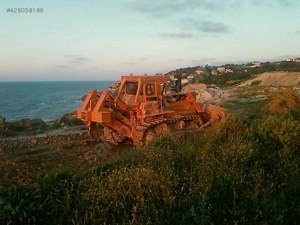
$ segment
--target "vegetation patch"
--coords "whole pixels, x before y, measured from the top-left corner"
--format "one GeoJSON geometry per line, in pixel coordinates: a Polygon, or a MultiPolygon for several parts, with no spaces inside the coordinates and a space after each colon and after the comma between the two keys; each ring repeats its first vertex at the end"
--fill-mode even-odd
{"type": "Polygon", "coordinates": [[[167,134],[143,149],[126,152],[119,157],[109,159],[101,163],[92,171],[81,174],[77,172],[57,171],[31,181],[31,185],[15,185],[0,189],[0,224],[7,224],[297,224],[300,219],[300,169],[300,121],[295,111],[282,115],[261,115],[252,120],[243,121],[238,116],[229,116],[225,122],[202,133],[191,135],[184,141],[180,141],[167,134]]]}

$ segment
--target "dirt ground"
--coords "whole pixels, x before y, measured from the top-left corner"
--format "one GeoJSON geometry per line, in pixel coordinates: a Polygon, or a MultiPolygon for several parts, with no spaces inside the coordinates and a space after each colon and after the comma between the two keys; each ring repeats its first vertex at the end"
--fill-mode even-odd
{"type": "Polygon", "coordinates": [[[49,172],[64,169],[82,172],[85,172],[92,169],[104,160],[106,160],[110,157],[116,156],[132,149],[130,145],[117,146],[111,145],[106,142],[97,142],[89,138],[89,137],[86,131],[74,131],[65,133],[57,132],[53,132],[54,134],[49,135],[25,137],[20,137],[0,139],[0,186],[21,185],[32,184],[37,177],[42,176],[49,172]]]}

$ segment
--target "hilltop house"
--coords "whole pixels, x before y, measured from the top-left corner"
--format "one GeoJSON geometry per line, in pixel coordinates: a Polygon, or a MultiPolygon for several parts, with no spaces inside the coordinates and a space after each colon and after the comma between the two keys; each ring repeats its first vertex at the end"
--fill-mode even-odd
{"type": "Polygon", "coordinates": [[[196,70],[195,73],[196,74],[200,75],[205,73],[204,72],[203,70],[196,70]]]}
{"type": "Polygon", "coordinates": [[[219,73],[233,73],[233,70],[225,67],[218,67],[217,70],[219,73]]]}
{"type": "Polygon", "coordinates": [[[261,67],[261,62],[257,61],[254,61],[250,63],[250,65],[252,68],[261,67]]]}
{"type": "Polygon", "coordinates": [[[285,61],[291,62],[300,63],[300,58],[290,58],[285,61]]]}
{"type": "Polygon", "coordinates": [[[215,76],[218,75],[218,71],[217,70],[213,70],[212,69],[211,74],[215,76]]]}
{"type": "Polygon", "coordinates": [[[184,78],[186,78],[190,75],[187,73],[182,73],[181,77],[184,78]]]}
{"type": "Polygon", "coordinates": [[[184,78],[184,79],[181,80],[181,83],[184,85],[186,85],[190,82],[188,80],[184,78]]]}
{"type": "Polygon", "coordinates": [[[190,75],[186,78],[190,81],[195,77],[192,75],[190,75]]]}

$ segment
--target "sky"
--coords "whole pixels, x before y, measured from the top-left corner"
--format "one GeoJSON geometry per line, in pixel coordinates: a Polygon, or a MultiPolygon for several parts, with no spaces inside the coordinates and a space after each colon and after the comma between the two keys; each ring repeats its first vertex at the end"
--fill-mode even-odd
{"type": "Polygon", "coordinates": [[[228,63],[243,63],[256,60],[261,61],[272,61],[281,60],[292,57],[300,57],[300,1],[296,0],[106,0],[88,0],[82,1],[60,0],[0,0],[0,81],[37,81],[74,80],[78,81],[87,80],[114,80],[125,74],[148,74],[165,73],[178,68],[206,65],[218,65],[228,63]],[[36,10],[31,13],[15,13],[13,10],[36,10]]]}

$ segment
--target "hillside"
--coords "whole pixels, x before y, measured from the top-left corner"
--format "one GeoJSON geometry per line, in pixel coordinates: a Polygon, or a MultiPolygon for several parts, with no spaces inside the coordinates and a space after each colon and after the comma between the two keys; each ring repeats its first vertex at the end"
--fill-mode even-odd
{"type": "MultiPolygon", "coordinates": [[[[171,71],[166,75],[177,75],[181,76],[186,79],[184,83],[194,83],[215,84],[219,86],[233,86],[242,82],[253,78],[253,75],[264,74],[262,73],[278,72],[280,75],[282,71],[286,72],[295,73],[300,72],[300,59],[295,59],[291,62],[289,59],[285,61],[269,62],[258,62],[256,61],[245,64],[228,64],[216,66],[214,65],[209,65],[193,67],[182,68],[171,71]]],[[[290,85],[287,82],[286,85],[290,85]]]]}
{"type": "Polygon", "coordinates": [[[300,72],[266,72],[255,76],[255,78],[248,80],[240,84],[241,87],[249,85],[254,85],[256,84],[262,86],[272,86],[276,87],[285,86],[300,86],[300,72]]]}

